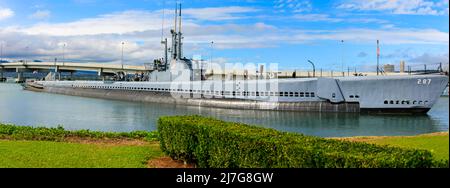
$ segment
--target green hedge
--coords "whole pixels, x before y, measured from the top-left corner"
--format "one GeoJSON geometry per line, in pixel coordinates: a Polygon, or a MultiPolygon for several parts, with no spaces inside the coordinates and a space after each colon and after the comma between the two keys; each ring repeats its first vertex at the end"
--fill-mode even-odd
{"type": "Polygon", "coordinates": [[[158,129],[161,148],[170,157],[197,164],[200,168],[417,168],[438,167],[448,165],[448,161],[436,163],[429,151],[397,148],[364,143],[333,140],[291,133],[280,132],[275,130],[256,127],[238,123],[226,122],[214,119],[197,116],[177,116],[175,117],[161,117],[158,121],[158,129]]]}
{"type": "Polygon", "coordinates": [[[8,125],[0,124],[0,139],[28,140],[54,141],[63,141],[67,138],[75,137],[82,138],[105,139],[141,139],[149,141],[153,141],[157,140],[157,132],[135,131],[137,132],[123,133],[101,132],[86,130],[72,131],[66,130],[61,127],[54,128],[36,127],[24,126],[8,125]]]}

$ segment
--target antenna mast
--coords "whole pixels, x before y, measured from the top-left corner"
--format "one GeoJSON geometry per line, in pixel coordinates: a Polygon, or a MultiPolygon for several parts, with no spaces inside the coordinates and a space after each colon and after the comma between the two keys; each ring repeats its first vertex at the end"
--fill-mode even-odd
{"type": "Polygon", "coordinates": [[[163,9],[162,21],[161,36],[161,41],[165,40],[164,39],[164,32],[165,18],[165,2],[164,0],[163,9]]]}
{"type": "Polygon", "coordinates": [[[177,49],[178,51],[177,46],[177,24],[178,8],[178,4],[176,4],[175,9],[175,15],[174,30],[171,30],[172,38],[172,59],[177,59],[177,49]]]}
{"type": "Polygon", "coordinates": [[[178,41],[178,56],[180,60],[183,56],[182,55],[182,5],[180,2],[179,15],[179,24],[178,41]]]}

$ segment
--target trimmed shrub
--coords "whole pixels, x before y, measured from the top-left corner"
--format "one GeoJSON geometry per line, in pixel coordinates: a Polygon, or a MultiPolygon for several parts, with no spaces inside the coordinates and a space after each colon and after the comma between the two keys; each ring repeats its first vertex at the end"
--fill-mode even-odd
{"type": "Polygon", "coordinates": [[[84,138],[103,139],[141,139],[149,141],[156,141],[158,137],[157,132],[153,132],[139,131],[127,133],[122,133],[102,132],[86,130],[72,131],[68,131],[61,127],[54,128],[36,127],[24,126],[6,125],[0,124],[0,139],[28,140],[53,141],[63,141],[67,138],[74,137],[84,138]]]}
{"type": "Polygon", "coordinates": [[[177,116],[175,117],[161,117],[158,121],[158,129],[161,148],[166,154],[173,158],[197,164],[200,168],[423,168],[448,165],[448,162],[434,162],[430,152],[425,150],[405,149],[364,143],[333,140],[298,134],[281,132],[271,129],[261,128],[238,123],[226,122],[214,119],[197,116],[177,116]]]}

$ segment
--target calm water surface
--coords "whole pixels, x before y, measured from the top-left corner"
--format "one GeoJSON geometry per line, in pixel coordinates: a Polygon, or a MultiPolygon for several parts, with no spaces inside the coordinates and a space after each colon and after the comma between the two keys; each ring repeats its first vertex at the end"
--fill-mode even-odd
{"type": "Polygon", "coordinates": [[[444,131],[449,131],[449,102],[448,97],[441,97],[439,101],[427,115],[418,116],[400,115],[368,115],[337,113],[312,113],[240,110],[180,106],[160,104],[139,103],[87,98],[25,91],[18,84],[0,84],[0,122],[19,125],[42,126],[54,127],[60,125],[70,130],[87,129],[101,131],[127,132],[138,130],[155,130],[158,116],[197,114],[208,116],[230,121],[242,122],[280,130],[325,137],[360,136],[405,135],[412,135],[444,131]]]}

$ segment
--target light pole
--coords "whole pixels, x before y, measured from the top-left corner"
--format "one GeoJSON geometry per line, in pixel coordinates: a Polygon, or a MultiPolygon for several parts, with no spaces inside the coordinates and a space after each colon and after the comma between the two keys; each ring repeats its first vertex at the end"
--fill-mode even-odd
{"type": "Polygon", "coordinates": [[[120,43],[122,44],[122,50],[121,61],[121,65],[123,71],[124,68],[123,62],[124,52],[124,46],[125,42],[120,43]]]}
{"type": "Polygon", "coordinates": [[[315,77],[315,66],[313,62],[309,60],[308,61],[311,65],[312,63],[313,69],[313,77],[315,77]]]}

